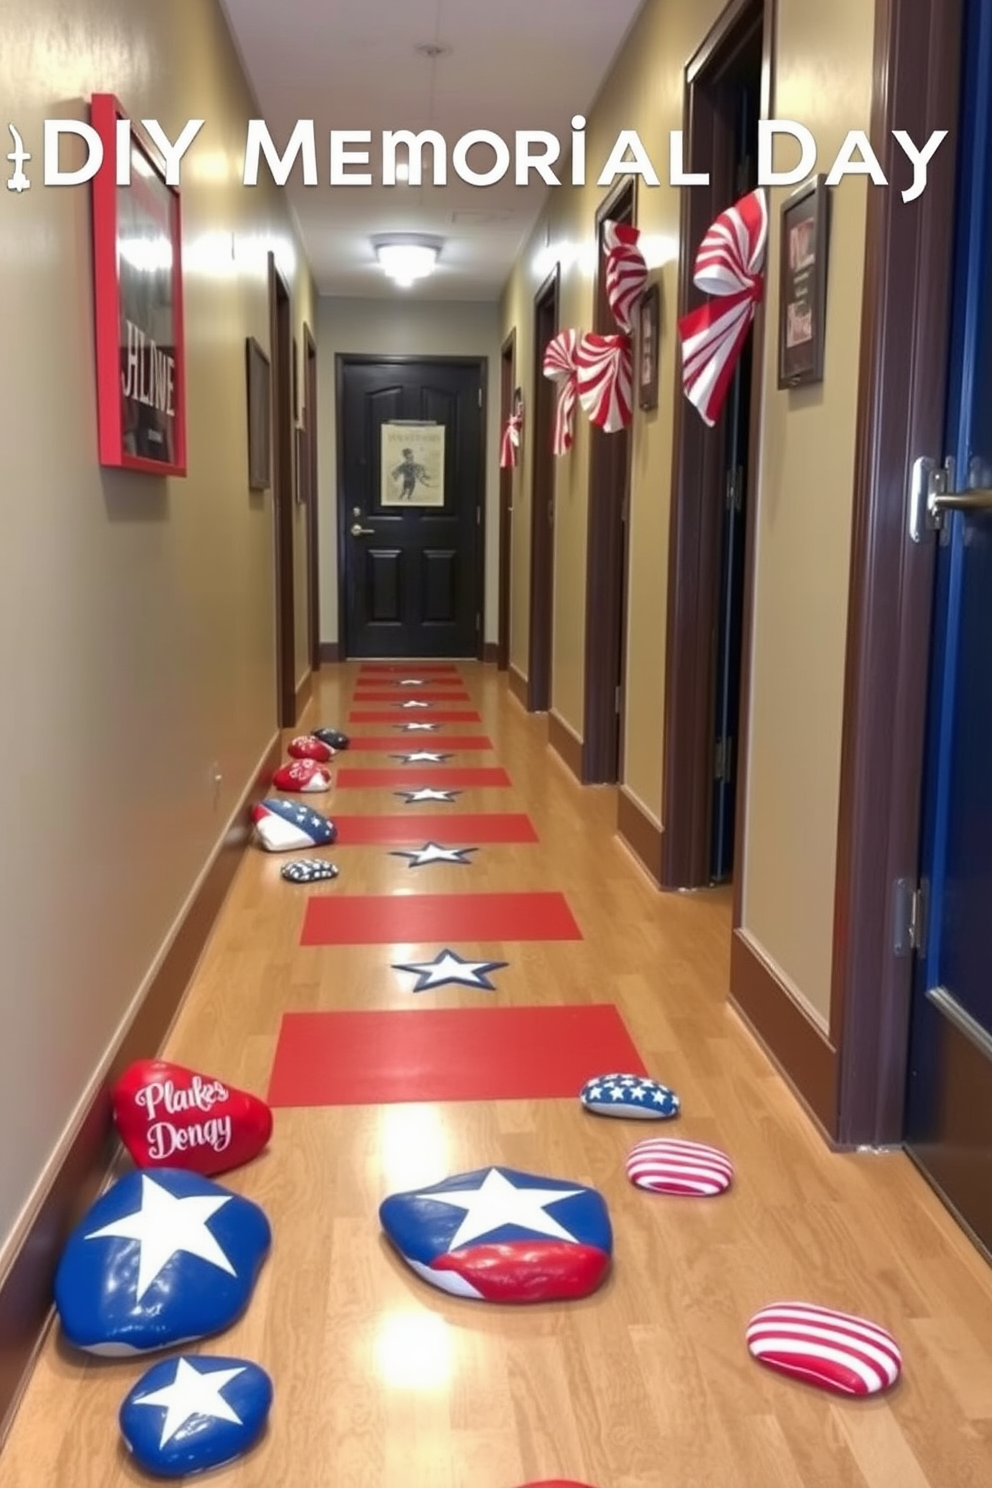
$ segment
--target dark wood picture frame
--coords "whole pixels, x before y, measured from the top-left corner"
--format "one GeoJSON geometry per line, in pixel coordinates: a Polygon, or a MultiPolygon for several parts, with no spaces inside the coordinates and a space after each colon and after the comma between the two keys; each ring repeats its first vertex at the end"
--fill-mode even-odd
{"type": "Polygon", "coordinates": [[[269,358],[255,338],[249,336],[246,341],[246,363],[248,430],[248,488],[253,491],[267,491],[271,485],[271,368],[269,358]]]}
{"type": "Polygon", "coordinates": [[[636,346],[637,362],[638,405],[641,410],[649,411],[658,408],[660,301],[659,285],[655,282],[647,286],[637,306],[637,342],[636,346]]]}
{"type": "Polygon", "coordinates": [[[297,503],[303,505],[307,504],[309,492],[309,456],[307,432],[304,423],[295,428],[295,493],[297,503]]]}
{"type": "Polygon", "coordinates": [[[294,337],[292,341],[292,414],[294,424],[298,422],[300,418],[299,377],[299,355],[297,339],[294,337]]]}
{"type": "Polygon", "coordinates": [[[787,198],[781,209],[778,389],[786,389],[823,382],[827,270],[829,247],[829,196],[825,176],[818,174],[787,198]]]}

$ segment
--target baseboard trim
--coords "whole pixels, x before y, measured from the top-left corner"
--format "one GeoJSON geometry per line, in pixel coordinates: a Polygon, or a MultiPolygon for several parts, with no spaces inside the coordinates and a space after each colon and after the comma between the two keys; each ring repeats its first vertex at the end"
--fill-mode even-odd
{"type": "Polygon", "coordinates": [[[548,744],[563,761],[578,781],[582,783],[583,742],[571,728],[555,711],[551,710],[548,714],[548,744]]]}
{"type": "Polygon", "coordinates": [[[485,663],[494,665],[498,662],[499,650],[498,643],[487,641],[484,645],[484,654],[483,659],[485,663]]]}
{"type": "Polygon", "coordinates": [[[617,833],[659,887],[661,883],[663,833],[661,829],[648,815],[642,806],[622,784],[617,791],[617,833]]]}
{"type": "Polygon", "coordinates": [[[0,1283],[0,1447],[9,1430],[33,1361],[53,1315],[52,1300],[54,1274],[67,1236],[100,1191],[120,1150],[112,1120],[110,1093],[119,1076],[135,1060],[156,1055],[175,1019],[249,840],[251,827],[246,806],[257,796],[266,792],[281,758],[280,737],[275,735],[166,951],[133,1018],[127,1026],[78,1125],[54,1159],[47,1184],[33,1212],[25,1221],[18,1246],[0,1283]]]}
{"type": "Polygon", "coordinates": [[[299,720],[311,700],[313,692],[313,675],[312,670],[308,670],[296,689],[296,720],[299,720]]]}
{"type": "Polygon", "coordinates": [[[322,641],[319,646],[319,653],[321,664],[333,664],[341,661],[341,646],[339,642],[324,642],[322,641]]]}
{"type": "Polygon", "coordinates": [[[839,1055],[829,1039],[802,1008],[745,930],[735,929],[731,942],[730,1002],[783,1075],[830,1145],[837,1145],[839,1055]]]}
{"type": "Polygon", "coordinates": [[[512,663],[508,668],[508,685],[511,694],[526,711],[528,700],[528,681],[512,663]]]}

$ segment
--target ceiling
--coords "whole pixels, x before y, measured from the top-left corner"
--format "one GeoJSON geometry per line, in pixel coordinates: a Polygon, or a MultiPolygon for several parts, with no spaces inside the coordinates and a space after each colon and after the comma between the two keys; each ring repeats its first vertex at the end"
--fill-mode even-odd
{"type": "MultiPolygon", "coordinates": [[[[464,182],[452,170],[450,154],[459,137],[475,129],[490,129],[513,147],[516,129],[546,130],[557,136],[566,155],[573,115],[587,113],[644,0],[431,0],[237,0],[221,0],[263,118],[281,155],[299,118],[315,121],[319,186],[303,186],[299,162],[286,187],[321,294],[369,297],[404,295],[447,300],[496,299],[550,189],[534,174],[528,187],[513,184],[513,165],[502,182],[484,188],[464,182]],[[449,157],[447,186],[431,185],[431,151],[424,151],[424,186],[382,186],[381,131],[430,129],[446,138],[449,157]],[[444,239],[437,271],[408,290],[396,289],[377,266],[371,235],[402,232],[427,234],[444,239]],[[369,164],[372,186],[330,186],[330,130],[372,130],[369,164]],[[424,45],[447,49],[434,58],[417,51],[424,45]]],[[[468,157],[472,170],[489,170],[493,151],[481,147],[468,157]]]]}

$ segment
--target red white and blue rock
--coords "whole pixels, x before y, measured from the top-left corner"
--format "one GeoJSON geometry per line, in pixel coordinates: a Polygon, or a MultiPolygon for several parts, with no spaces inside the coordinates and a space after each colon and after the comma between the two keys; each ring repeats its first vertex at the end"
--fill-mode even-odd
{"type": "Polygon", "coordinates": [[[123,1356],[179,1346],[221,1332],[235,1322],[247,1306],[271,1243],[271,1229],[264,1213],[255,1203],[198,1174],[173,1168],[127,1174],[99,1197],[70,1235],[55,1276],[55,1304],[66,1340],[77,1348],[99,1355],[123,1356]]]}
{"type": "Polygon", "coordinates": [[[125,1398],[119,1412],[119,1425],[127,1450],[144,1470],[163,1477],[182,1477],[221,1467],[243,1456],[255,1445],[265,1429],[274,1395],[271,1379],[257,1364],[244,1359],[207,1356],[180,1357],[157,1363],[143,1375],[125,1398]]]}
{"type": "Polygon", "coordinates": [[[715,1148],[690,1141],[658,1138],[645,1140],[634,1147],[628,1157],[626,1166],[628,1177],[637,1186],[655,1192],[676,1195],[713,1196],[726,1192],[733,1180],[733,1167],[727,1155],[715,1148]]]}
{"type": "Polygon", "coordinates": [[[594,1292],[608,1275],[612,1254],[612,1226],[605,1201],[597,1191],[581,1184],[492,1166],[452,1177],[431,1187],[390,1196],[380,1205],[380,1221],[384,1232],[407,1264],[427,1283],[458,1296],[494,1302],[521,1303],[576,1299],[594,1292]]]}
{"type": "Polygon", "coordinates": [[[811,1304],[789,1301],[766,1307],[753,1317],[747,1329],[747,1343],[750,1354],[765,1366],[828,1391],[849,1396],[866,1396],[877,1394],[893,1385],[901,1373],[902,1357],[898,1343],[888,1331],[864,1318],[811,1304]]]}
{"type": "Polygon", "coordinates": [[[295,851],[327,845],[335,840],[337,835],[336,827],[327,818],[300,802],[288,801],[273,797],[266,799],[252,807],[251,816],[259,842],[269,852],[295,851]]]}
{"type": "Polygon", "coordinates": [[[679,1097],[667,1087],[645,1076],[615,1073],[595,1077],[586,1082],[580,1093],[580,1102],[587,1109],[597,1114],[614,1117],[653,1120],[671,1119],[679,1114],[680,1106],[679,1097]]]}
{"type": "Polygon", "coordinates": [[[295,760],[278,768],[274,773],[272,783],[277,790],[289,793],[322,793],[331,789],[332,775],[328,767],[313,760],[295,760]]]}
{"type": "Polygon", "coordinates": [[[287,747],[287,751],[291,758],[299,760],[311,760],[321,764],[326,764],[333,759],[335,751],[330,745],[312,735],[295,737],[287,747]]]}
{"type": "Polygon", "coordinates": [[[129,1066],[112,1093],[112,1108],[118,1132],[133,1161],[140,1168],[180,1167],[209,1176],[236,1168],[254,1159],[268,1145],[274,1124],[271,1109],[263,1100],[206,1074],[163,1060],[140,1060],[129,1066]]]}

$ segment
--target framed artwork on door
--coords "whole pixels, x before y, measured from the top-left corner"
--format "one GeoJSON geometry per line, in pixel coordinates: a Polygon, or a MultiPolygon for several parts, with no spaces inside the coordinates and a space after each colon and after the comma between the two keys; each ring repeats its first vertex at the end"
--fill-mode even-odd
{"type": "Polygon", "coordinates": [[[411,422],[383,423],[381,431],[381,482],[380,503],[381,507],[440,507],[444,505],[445,425],[411,422]]]}
{"type": "Polygon", "coordinates": [[[652,410],[658,407],[658,385],[660,304],[659,285],[655,283],[647,287],[641,298],[637,309],[638,405],[642,410],[652,410]]]}
{"type": "Polygon", "coordinates": [[[247,411],[248,417],[248,459],[249,489],[256,491],[268,490],[271,483],[271,442],[270,361],[260,345],[252,336],[246,342],[247,411]]]}
{"type": "Polygon", "coordinates": [[[818,175],[783,202],[781,217],[778,388],[785,389],[822,382],[824,374],[824,347],[829,217],[829,195],[824,176],[818,175]]]}

